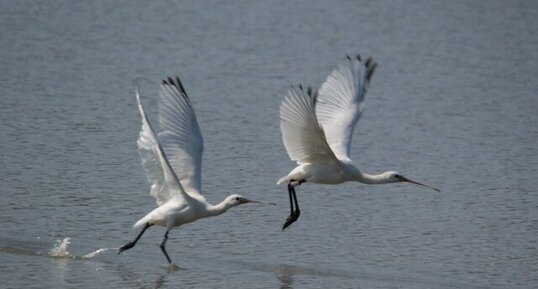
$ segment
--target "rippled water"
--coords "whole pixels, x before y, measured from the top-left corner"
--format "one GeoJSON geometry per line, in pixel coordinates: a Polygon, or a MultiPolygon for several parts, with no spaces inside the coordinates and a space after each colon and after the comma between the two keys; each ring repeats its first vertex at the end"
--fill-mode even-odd
{"type": "Polygon", "coordinates": [[[1,163],[0,216],[0,280],[4,288],[490,288],[529,288],[538,284],[537,240],[538,232],[538,95],[538,5],[533,1],[158,1],[148,3],[127,1],[2,1],[0,12],[0,136],[1,163]],[[277,108],[290,83],[318,86],[346,54],[359,52],[380,62],[366,99],[366,111],[355,134],[352,156],[367,173],[395,169],[408,176],[440,188],[441,194],[408,185],[369,186],[358,184],[331,186],[305,184],[298,189],[302,212],[300,220],[283,233],[280,229],[289,211],[286,189],[275,185],[277,179],[293,167],[281,143],[277,108]],[[154,207],[135,145],[140,125],[131,80],[143,76],[142,94],[150,116],[155,120],[158,80],[169,75],[180,75],[192,99],[206,140],[202,186],[209,201],[216,203],[233,191],[257,199],[278,202],[278,207],[242,206],[216,218],[202,220],[171,232],[167,250],[179,268],[169,268],[157,245],[165,231],[151,227],[135,248],[117,257],[113,249],[135,237],[131,224],[154,207]]]}

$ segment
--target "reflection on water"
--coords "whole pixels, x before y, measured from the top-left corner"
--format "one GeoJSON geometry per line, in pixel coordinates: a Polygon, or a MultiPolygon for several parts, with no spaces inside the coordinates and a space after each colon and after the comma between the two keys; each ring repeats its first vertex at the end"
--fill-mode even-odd
{"type": "Polygon", "coordinates": [[[332,270],[326,268],[322,269],[286,264],[265,264],[260,262],[256,263],[250,263],[232,262],[243,267],[249,268],[254,270],[271,273],[280,281],[280,288],[293,288],[294,276],[307,277],[327,277],[339,279],[354,279],[355,277],[352,273],[348,272],[332,270]]]}
{"type": "Polygon", "coordinates": [[[161,288],[165,288],[166,280],[167,275],[165,274],[164,274],[160,276],[155,283],[155,284],[154,288],[158,289],[161,288]]]}
{"type": "Polygon", "coordinates": [[[293,285],[292,287],[293,281],[293,277],[290,275],[283,275],[281,276],[277,276],[277,278],[281,281],[281,285],[280,288],[283,289],[293,289],[293,285]]]}
{"type": "Polygon", "coordinates": [[[293,289],[293,280],[294,270],[289,270],[289,266],[287,265],[281,265],[275,272],[276,277],[280,280],[281,284],[280,288],[283,289],[293,289]]]}

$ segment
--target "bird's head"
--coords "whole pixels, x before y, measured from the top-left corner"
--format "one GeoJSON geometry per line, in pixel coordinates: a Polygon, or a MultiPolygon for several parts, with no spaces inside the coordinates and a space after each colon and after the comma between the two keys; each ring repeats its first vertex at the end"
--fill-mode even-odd
{"type": "Polygon", "coordinates": [[[232,207],[244,204],[252,203],[265,204],[270,204],[274,205],[276,204],[272,203],[260,201],[248,199],[238,194],[232,194],[225,199],[224,202],[228,207],[232,207]]]}
{"type": "Polygon", "coordinates": [[[386,179],[388,183],[405,182],[411,183],[417,185],[431,189],[440,192],[440,190],[438,189],[424,184],[410,179],[402,175],[398,172],[394,171],[389,171],[385,173],[384,173],[386,179]]]}

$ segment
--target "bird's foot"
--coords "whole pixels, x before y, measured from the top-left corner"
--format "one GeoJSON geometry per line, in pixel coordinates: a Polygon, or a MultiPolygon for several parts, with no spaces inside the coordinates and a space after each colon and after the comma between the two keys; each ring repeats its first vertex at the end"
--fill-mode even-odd
{"type": "Polygon", "coordinates": [[[134,248],[135,242],[131,242],[129,243],[128,243],[120,247],[117,254],[119,254],[124,251],[132,248],[133,246],[134,248]]]}
{"type": "Polygon", "coordinates": [[[283,226],[282,230],[284,230],[298,219],[300,215],[300,210],[296,210],[296,211],[291,212],[283,226]]]}

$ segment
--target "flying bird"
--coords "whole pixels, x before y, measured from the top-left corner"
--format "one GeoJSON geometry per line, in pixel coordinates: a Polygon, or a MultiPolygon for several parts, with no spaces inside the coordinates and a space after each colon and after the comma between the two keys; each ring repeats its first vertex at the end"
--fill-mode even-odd
{"type": "Polygon", "coordinates": [[[285,176],[279,179],[277,184],[287,183],[290,202],[291,213],[284,224],[282,230],[288,227],[300,217],[300,211],[294,187],[306,182],[324,184],[338,184],[350,181],[356,181],[367,184],[378,184],[402,182],[407,182],[422,186],[438,191],[437,189],[412,180],[395,171],[389,171],[379,174],[368,174],[359,170],[350,158],[351,141],[354,129],[362,114],[362,105],[377,64],[372,58],[363,59],[358,55],[354,57],[347,56],[347,63],[336,68],[328,77],[318,91],[300,86],[292,86],[280,106],[280,124],[284,146],[291,160],[296,161],[298,165],[285,176]]]}
{"type": "Polygon", "coordinates": [[[266,203],[249,199],[237,194],[232,194],[216,205],[210,204],[202,194],[201,185],[201,172],[203,145],[203,137],[191,102],[179,78],[163,80],[160,88],[159,115],[160,132],[156,135],[152,128],[141,103],[138,87],[136,87],[136,97],[142,121],[142,126],[137,143],[143,166],[151,187],[150,193],[155,199],[158,207],[136,222],[133,227],[142,229],[135,239],[119,248],[118,254],[133,247],[148,228],[154,225],[163,226],[166,230],[160,248],[170,265],[172,262],[165,248],[168,238],[169,231],[173,228],[195,221],[202,218],[217,216],[236,206],[249,203],[266,203]]]}

